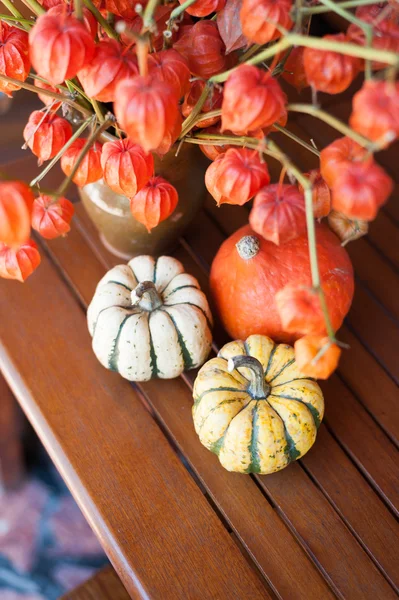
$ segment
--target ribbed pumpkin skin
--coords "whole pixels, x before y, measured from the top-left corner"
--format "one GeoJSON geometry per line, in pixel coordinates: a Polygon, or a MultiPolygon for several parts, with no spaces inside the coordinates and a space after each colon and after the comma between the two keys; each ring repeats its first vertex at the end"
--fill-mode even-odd
{"type": "Polygon", "coordinates": [[[234,472],[268,474],[281,470],[305,454],[312,446],[316,438],[317,429],[324,415],[324,403],[322,391],[316,382],[303,376],[296,365],[293,347],[281,344],[277,345],[267,336],[252,335],[244,342],[239,340],[226,344],[220,351],[217,358],[211,359],[200,370],[194,385],[194,397],[193,416],[195,428],[202,444],[217,455],[223,467],[234,472]],[[268,390],[264,398],[254,398],[249,389],[251,375],[248,368],[236,369],[230,373],[227,368],[228,359],[241,355],[253,356],[261,363],[268,390]]]}
{"type": "Polygon", "coordinates": [[[93,349],[98,359],[104,367],[119,372],[121,376],[131,381],[146,381],[154,377],[168,379],[180,375],[184,370],[198,367],[207,359],[212,343],[211,329],[212,319],[207,300],[194,277],[184,272],[182,264],[174,258],[163,256],[157,259],[150,256],[134,257],[127,265],[120,265],[112,268],[99,283],[87,313],[89,331],[93,338],[93,349]],[[144,294],[139,304],[132,304],[137,299],[136,292],[139,282],[153,282],[160,297],[160,307],[150,308],[144,294]]]}
{"type": "MultiPolygon", "coordinates": [[[[280,342],[292,343],[301,335],[289,334],[283,331],[275,302],[275,294],[287,284],[295,284],[311,285],[311,278],[307,238],[305,233],[279,247],[256,235],[249,226],[244,226],[227,239],[220,248],[213,262],[210,277],[211,290],[224,327],[233,339],[244,339],[253,333],[267,335],[280,342]],[[244,237],[253,235],[260,240],[260,252],[253,258],[245,260],[240,257],[235,244],[244,237]]],[[[353,270],[351,262],[345,250],[338,239],[325,225],[316,225],[317,246],[321,279],[326,296],[333,328],[338,330],[351,305],[354,289],[353,270]]]]}

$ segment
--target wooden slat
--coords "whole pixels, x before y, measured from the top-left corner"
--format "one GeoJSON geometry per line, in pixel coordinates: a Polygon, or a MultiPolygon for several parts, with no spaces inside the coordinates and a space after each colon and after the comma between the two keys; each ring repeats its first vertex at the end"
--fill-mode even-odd
{"type": "MultiPolygon", "coordinates": [[[[398,245],[399,228],[395,223],[382,209],[375,220],[369,224],[369,231],[365,240],[370,242],[384,256],[397,268],[399,269],[399,243],[398,245]]],[[[396,205],[399,194],[394,194],[394,198],[396,199],[396,205]]]]}
{"type": "Polygon", "coordinates": [[[368,351],[364,347],[350,330],[344,325],[339,332],[339,338],[350,346],[349,350],[343,353],[339,367],[339,374],[361,402],[395,443],[399,445],[399,413],[397,409],[398,397],[398,387],[368,351]]]}
{"type": "Polygon", "coordinates": [[[399,477],[399,456],[397,450],[358,402],[354,398],[350,391],[337,376],[333,376],[328,380],[323,382],[321,386],[327,400],[327,410],[325,419],[336,436],[364,473],[370,479],[392,509],[399,515],[399,488],[397,484],[399,477]]]}
{"type": "MultiPolygon", "coordinates": [[[[360,239],[355,242],[347,245],[348,253],[355,267],[356,275],[367,287],[378,301],[387,309],[392,317],[399,321],[399,276],[395,270],[389,265],[365,239],[360,239]]],[[[399,228],[397,234],[399,237],[399,228]]]]}
{"type": "MultiPolygon", "coordinates": [[[[227,520],[274,590],[283,597],[301,600],[306,593],[308,598],[328,598],[332,596],[322,577],[267,501],[251,478],[229,474],[221,468],[216,460],[199,442],[193,428],[191,413],[192,396],[190,391],[181,379],[161,381],[157,380],[138,385],[148,404],[162,420],[173,439],[188,461],[227,520]],[[170,398],[173,398],[173,411],[170,410],[170,398]],[[280,569],[283,558],[286,568],[280,569]],[[265,536],[265,530],[274,534],[265,536]],[[242,511],[243,504],[247,509],[242,511]]],[[[49,244],[49,249],[86,304],[90,301],[97,283],[106,270],[97,259],[84,248],[85,243],[82,237],[84,231],[93,245],[95,232],[87,220],[82,206],[77,206],[77,217],[68,239],[55,240],[49,244]],[[83,283],[77,262],[69,260],[70,254],[79,251],[85,258],[88,276],[83,283]]],[[[99,253],[108,268],[120,261],[100,247],[99,253]]],[[[196,267],[188,255],[181,250],[176,253],[190,272],[196,267]]]]}
{"type": "Polygon", "coordinates": [[[247,594],[255,598],[268,598],[269,594],[248,565],[226,530],[129,384],[100,365],[92,353],[84,315],[74,298],[44,254],[39,271],[21,287],[17,282],[4,281],[0,283],[0,312],[8,317],[0,321],[0,366],[14,392],[89,522],[99,538],[128,591],[144,598],[188,598],[199,591],[206,598],[240,598],[247,594]]]}
{"type": "Polygon", "coordinates": [[[14,488],[20,484],[25,473],[22,443],[22,418],[21,412],[15,399],[3,376],[0,371],[0,496],[5,489],[10,489],[14,488]]]}
{"type": "Polygon", "coordinates": [[[86,582],[74,590],[62,596],[61,600],[129,600],[130,596],[125,589],[116,573],[112,567],[105,567],[86,582]]]}
{"type": "Polygon", "coordinates": [[[383,506],[378,496],[371,491],[369,485],[348,459],[327,428],[322,424],[318,431],[317,444],[316,448],[301,459],[301,463],[320,487],[323,492],[367,550],[374,557],[386,576],[398,590],[399,586],[399,558],[395,553],[387,552],[387,547],[395,547],[398,542],[398,526],[397,522],[390,512],[383,506]]]}
{"type": "MultiPolygon", "coordinates": [[[[327,577],[331,578],[332,584],[336,586],[340,593],[353,595],[358,593],[358,585],[360,580],[365,585],[364,579],[366,571],[370,578],[368,584],[368,593],[370,593],[374,586],[386,585],[384,580],[378,583],[380,577],[377,572],[346,528],[329,503],[324,500],[322,496],[303,472],[298,476],[301,482],[301,487],[311,489],[302,492],[303,496],[312,495],[312,503],[318,506],[320,511],[324,510],[324,519],[329,525],[318,532],[318,536],[323,539],[323,543],[315,549],[308,531],[302,533],[300,540],[309,553],[315,558],[325,572],[327,577]],[[341,575],[334,570],[334,562],[331,558],[331,554],[340,546],[340,553],[350,552],[352,556],[357,555],[359,569],[350,576],[349,569],[343,588],[336,584],[337,580],[342,584],[343,580],[341,575]]],[[[152,382],[142,387],[147,388],[151,387],[151,391],[147,393],[147,400],[152,403],[159,393],[158,382],[152,382]]],[[[292,512],[284,515],[290,527],[296,532],[296,523],[292,512]]],[[[208,235],[205,240],[201,238],[203,242],[202,246],[212,247],[210,240],[214,241],[214,234],[207,228],[208,235]]],[[[388,520],[390,519],[394,527],[395,522],[377,498],[377,505],[388,520]]],[[[347,458],[346,461],[359,478],[361,477],[347,458]]],[[[317,522],[309,515],[309,519],[315,529],[317,528],[317,522]]],[[[374,516],[376,505],[371,505],[369,514],[374,516]]],[[[84,219],[81,209],[79,208],[79,216],[84,219]]],[[[390,588],[386,587],[387,593],[391,593],[390,588]]],[[[293,465],[289,468],[297,468],[297,465],[293,465]]],[[[271,502],[276,502],[274,495],[271,502]]],[[[204,231],[199,222],[200,230],[204,231]]],[[[275,493],[281,502],[277,491],[275,493]]],[[[197,275],[198,268],[193,274],[197,275]]],[[[367,500],[362,500],[367,505],[367,500]]],[[[378,557],[375,561],[379,564],[378,557]]],[[[183,451],[187,453],[187,447],[183,451]]],[[[268,477],[260,480],[268,479],[268,477]]]]}

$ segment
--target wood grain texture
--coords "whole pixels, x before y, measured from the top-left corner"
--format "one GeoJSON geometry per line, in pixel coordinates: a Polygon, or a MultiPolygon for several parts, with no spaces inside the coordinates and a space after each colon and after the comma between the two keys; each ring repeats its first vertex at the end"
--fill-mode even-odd
{"type": "Polygon", "coordinates": [[[0,371],[0,493],[4,490],[15,488],[20,484],[24,476],[25,472],[22,444],[22,416],[16,401],[4,378],[0,371]]]}
{"type": "Polygon", "coordinates": [[[61,600],[128,600],[132,597],[127,592],[116,573],[112,567],[106,567],[102,569],[86,582],[74,590],[62,596],[61,600]]]}
{"type": "Polygon", "coordinates": [[[84,315],[74,296],[57,274],[44,254],[40,270],[22,287],[17,282],[4,281],[0,282],[0,312],[8,317],[0,321],[0,366],[14,392],[89,522],[102,543],[128,591],[144,598],[195,598],[199,588],[205,598],[241,598],[245,593],[255,598],[268,598],[269,594],[247,563],[212,509],[129,384],[116,375],[102,368],[92,353],[84,315]],[[21,352],[21,341],[34,340],[34,350],[21,352]]]}

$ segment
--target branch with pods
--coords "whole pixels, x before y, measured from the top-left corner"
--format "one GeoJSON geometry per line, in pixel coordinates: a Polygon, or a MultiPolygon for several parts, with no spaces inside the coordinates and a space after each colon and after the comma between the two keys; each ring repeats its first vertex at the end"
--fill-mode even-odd
{"type": "MultiPolygon", "coordinates": [[[[110,188],[131,198],[132,213],[136,195],[154,186],[152,153],[178,152],[182,144],[197,144],[212,161],[205,178],[208,190],[218,203],[243,204],[256,196],[250,219],[254,231],[272,243],[282,243],[306,228],[312,287],[280,294],[277,304],[283,326],[306,337],[313,335],[311,364],[303,365],[316,375],[320,363],[328,374],[328,356],[342,345],[336,338],[336,316],[325,290],[319,264],[316,220],[325,217],[344,245],[367,231],[367,225],[390,195],[392,181],[373,159],[376,152],[389,146],[399,135],[399,85],[396,80],[399,63],[399,7],[393,2],[365,0],[322,0],[317,4],[300,0],[181,0],[177,3],[159,0],[104,0],[42,1],[22,0],[33,16],[21,13],[10,0],[0,0],[5,12],[0,17],[0,90],[10,96],[22,88],[39,95],[45,108],[32,114],[24,132],[25,143],[41,162],[49,162],[28,186],[17,182],[1,182],[0,214],[7,216],[0,223],[0,276],[25,280],[38,264],[37,253],[30,269],[21,269],[19,254],[29,239],[31,227],[46,238],[68,233],[74,208],[64,195],[72,181],[81,186],[103,177],[110,188]],[[339,139],[321,151],[291,131],[286,119],[296,113],[304,113],[331,126],[339,139]],[[364,84],[355,95],[349,124],[342,122],[319,105],[318,93],[340,94],[364,71],[364,84]],[[275,132],[285,135],[320,160],[320,170],[304,174],[273,138],[275,132]],[[347,21],[347,31],[318,37],[309,34],[311,20],[331,11],[347,21]],[[59,161],[67,177],[57,190],[43,192],[40,182],[59,161]],[[301,89],[309,87],[313,95],[311,103],[288,103],[280,80],[301,89]],[[281,163],[280,183],[271,186],[266,161],[270,158],[281,163]],[[266,198],[274,207],[268,222],[258,219],[266,198]],[[73,47],[75,52],[42,52],[57,38],[58,48],[73,47]],[[290,230],[282,215],[291,220],[290,230]],[[293,185],[284,184],[285,174],[293,185]]],[[[158,215],[170,216],[163,206],[157,206],[158,215]]]]}

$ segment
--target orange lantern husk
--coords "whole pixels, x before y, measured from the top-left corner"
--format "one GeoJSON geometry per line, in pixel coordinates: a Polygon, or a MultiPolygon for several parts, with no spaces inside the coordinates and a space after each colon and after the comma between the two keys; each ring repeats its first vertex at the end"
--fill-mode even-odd
{"type": "Polygon", "coordinates": [[[38,74],[53,84],[63,83],[67,79],[72,79],[84,66],[90,62],[93,56],[95,47],[93,37],[85,25],[74,16],[67,16],[66,11],[63,16],[46,13],[38,17],[34,27],[29,31],[30,58],[33,66],[38,74]]]}
{"type": "Polygon", "coordinates": [[[280,319],[284,330],[297,336],[307,334],[322,334],[326,335],[326,326],[318,294],[310,287],[301,285],[289,284],[276,293],[275,300],[280,319]]]}
{"type": "Polygon", "coordinates": [[[146,186],[130,201],[130,206],[133,217],[145,226],[149,232],[173,213],[178,203],[178,194],[176,188],[162,177],[157,176],[150,179],[146,186]]]}
{"type": "MultiPolygon", "coordinates": [[[[88,151],[73,178],[73,181],[77,186],[82,187],[87,184],[96,182],[102,177],[101,156],[101,144],[96,142],[88,151]]],[[[64,173],[68,176],[70,175],[79,157],[86,142],[86,140],[78,137],[64,153],[61,159],[61,167],[64,173]]]]}
{"type": "Polygon", "coordinates": [[[31,215],[34,198],[31,190],[25,183],[18,181],[8,181],[6,182],[0,182],[0,242],[12,248],[16,248],[27,241],[30,235],[31,219],[31,215]]]}
{"type": "Polygon", "coordinates": [[[348,137],[342,137],[333,142],[321,151],[320,156],[320,169],[321,175],[331,189],[337,176],[345,169],[350,167],[353,162],[362,161],[366,159],[367,155],[367,150],[363,147],[348,137]]]}
{"type": "Polygon", "coordinates": [[[365,81],[361,90],[354,95],[352,112],[349,122],[352,128],[366,137],[374,141],[378,141],[382,145],[386,146],[399,137],[399,82],[383,81],[373,81],[365,81]]]}
{"type": "Polygon", "coordinates": [[[387,201],[393,189],[393,181],[382,168],[371,159],[363,162],[352,163],[349,168],[342,171],[337,177],[332,188],[332,205],[333,209],[342,213],[352,219],[357,219],[368,221],[375,219],[379,208],[387,201]]]}
{"type": "MultiPolygon", "coordinates": [[[[323,50],[312,48],[305,48],[303,56],[304,66],[307,82],[316,90],[331,94],[337,94],[342,92],[347,89],[361,69],[362,63],[361,59],[351,56],[332,51],[323,50]]],[[[334,41],[337,45],[349,41],[344,33],[323,36],[324,40],[334,41]]]]}
{"type": "MultiPolygon", "coordinates": [[[[226,3],[226,0],[197,0],[190,6],[185,10],[189,15],[197,17],[205,17],[215,12],[217,12],[223,9],[226,3]]],[[[182,4],[187,0],[179,0],[179,3],[182,4]]]]}
{"type": "Polygon", "coordinates": [[[246,133],[267,127],[278,121],[284,111],[286,103],[286,97],[279,84],[271,75],[254,66],[242,65],[233,71],[224,87],[222,110],[222,131],[227,129],[236,133],[246,133]]]}
{"type": "Polygon", "coordinates": [[[337,368],[341,353],[340,349],[336,344],[331,342],[328,337],[320,335],[306,335],[295,342],[295,360],[300,371],[307,377],[311,377],[317,379],[327,379],[337,368]]]}
{"type": "Polygon", "coordinates": [[[243,0],[240,16],[244,36],[252,42],[263,45],[273,40],[278,38],[282,35],[280,27],[286,30],[291,29],[293,22],[290,15],[292,8],[292,0],[260,0],[243,0]]]}
{"type": "Polygon", "coordinates": [[[117,87],[116,99],[114,105],[115,113],[119,123],[133,142],[139,144],[147,152],[158,148],[167,134],[175,128],[178,112],[178,105],[176,96],[172,87],[165,82],[155,80],[150,76],[144,77],[138,76],[132,79],[122,81],[117,87]]]}
{"type": "Polygon", "coordinates": [[[174,44],[174,48],[179,52],[187,59],[190,70],[193,75],[206,79],[226,69],[226,65],[225,46],[219,33],[216,23],[208,20],[203,20],[198,22],[193,26],[174,44]]]}
{"type": "Polygon", "coordinates": [[[39,157],[39,166],[43,162],[51,159],[63,148],[65,144],[72,136],[72,128],[69,122],[53,113],[49,113],[46,115],[40,111],[35,111],[30,114],[29,120],[23,131],[24,140],[35,156],[39,157]]]}
{"type": "Polygon", "coordinates": [[[38,232],[44,239],[54,239],[60,236],[64,235],[70,231],[70,222],[74,213],[74,208],[72,203],[64,197],[56,198],[42,194],[34,200],[32,211],[32,228],[38,232]]]}
{"type": "Polygon", "coordinates": [[[259,191],[255,198],[249,221],[253,230],[267,240],[272,242],[277,245],[283,244],[303,234],[306,230],[306,216],[304,199],[303,195],[296,186],[278,183],[270,185],[263,188],[259,191]]]}
{"type": "Polygon", "coordinates": [[[40,255],[36,243],[32,240],[28,240],[16,249],[13,249],[0,242],[0,277],[7,279],[12,279],[23,282],[32,274],[39,265],[41,261],[40,255]]]}
{"type": "Polygon", "coordinates": [[[351,219],[342,213],[332,210],[328,217],[328,224],[330,228],[337,236],[341,241],[343,246],[350,242],[358,239],[368,233],[369,226],[367,221],[355,219],[351,219]]]}
{"type": "MultiPolygon", "coordinates": [[[[16,79],[22,82],[26,80],[30,70],[29,48],[28,35],[27,33],[0,20],[0,74],[16,79]]],[[[20,86],[4,81],[0,81],[0,91],[11,97],[13,92],[20,89],[20,86]]]]}
{"type": "MultiPolygon", "coordinates": [[[[316,169],[304,174],[311,182],[313,187],[312,191],[313,205],[313,214],[314,218],[320,219],[327,216],[330,212],[331,208],[331,191],[327,184],[321,175],[320,170],[316,169]]],[[[304,190],[300,184],[297,185],[302,194],[304,190]]]]}
{"type": "Polygon", "coordinates": [[[131,52],[122,50],[124,49],[116,40],[108,39],[97,44],[94,55],[89,64],[79,71],[78,76],[85,92],[89,97],[102,102],[113,102],[116,97],[116,88],[119,82],[127,78],[138,75],[138,68],[136,56],[131,52]]]}
{"type": "Polygon", "coordinates": [[[152,155],[145,152],[140,146],[126,138],[110,142],[108,142],[103,145],[101,156],[101,162],[104,180],[111,189],[117,193],[124,195],[130,198],[136,195],[148,182],[153,175],[154,171],[154,161],[152,155]]]}
{"type": "Polygon", "coordinates": [[[209,192],[216,201],[219,206],[224,203],[231,204],[242,205],[249,201],[263,186],[269,184],[270,178],[266,163],[262,162],[257,151],[241,148],[230,148],[223,154],[218,157],[208,168],[205,175],[205,183],[209,192]]]}
{"type": "Polygon", "coordinates": [[[148,55],[148,70],[150,76],[159,81],[165,82],[171,86],[175,92],[177,99],[182,98],[188,91],[190,87],[190,72],[187,61],[180,53],[173,49],[170,49],[148,55]]]}

